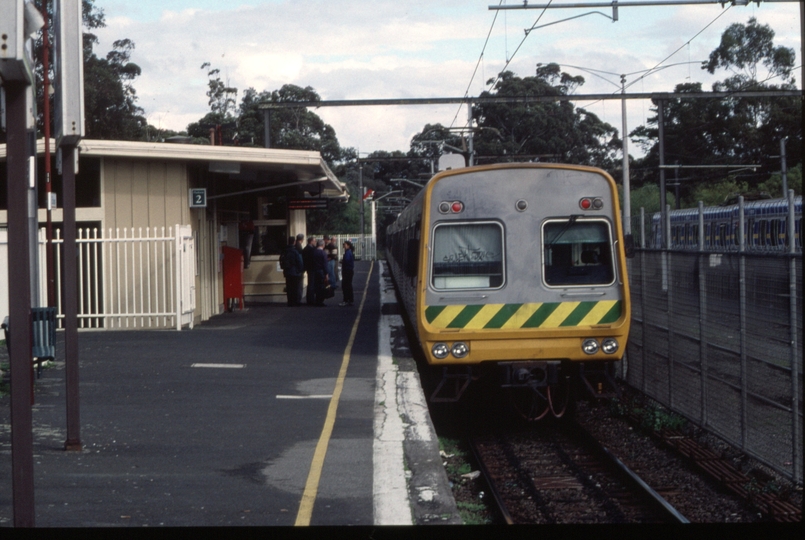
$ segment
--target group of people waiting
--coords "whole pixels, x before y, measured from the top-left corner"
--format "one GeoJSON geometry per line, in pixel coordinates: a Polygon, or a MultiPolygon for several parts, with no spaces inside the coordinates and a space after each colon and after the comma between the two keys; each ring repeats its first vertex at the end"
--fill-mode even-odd
{"type": "MultiPolygon", "coordinates": [[[[308,306],[326,307],[325,300],[334,296],[335,291],[338,287],[337,267],[339,260],[339,253],[335,238],[327,235],[320,239],[313,237],[307,238],[307,245],[303,246],[305,238],[303,234],[299,234],[294,237],[289,237],[287,248],[280,258],[280,263],[286,283],[287,306],[291,307],[302,305],[304,274],[307,274],[308,283],[305,297],[308,306]]],[[[352,306],[354,301],[352,281],[354,274],[354,259],[353,244],[349,241],[344,241],[341,265],[343,301],[339,305],[343,307],[352,306]]]]}

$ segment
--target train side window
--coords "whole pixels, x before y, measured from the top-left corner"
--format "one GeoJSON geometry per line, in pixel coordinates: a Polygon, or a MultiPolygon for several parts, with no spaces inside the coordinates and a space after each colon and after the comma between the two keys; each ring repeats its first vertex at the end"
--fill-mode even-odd
{"type": "Polygon", "coordinates": [[[727,225],[722,223],[723,224],[718,224],[717,235],[717,246],[722,248],[726,247],[727,243],[727,225]]]}
{"type": "Polygon", "coordinates": [[[764,247],[768,245],[767,233],[768,225],[768,221],[764,219],[758,222],[758,245],[764,247]]]}
{"type": "Polygon", "coordinates": [[[431,271],[431,285],[437,290],[478,289],[493,289],[502,287],[504,283],[503,227],[497,222],[475,222],[471,223],[450,223],[437,225],[433,231],[433,259],[431,271]]]}
{"type": "Polygon", "coordinates": [[[773,219],[769,221],[769,233],[768,231],[769,239],[769,246],[773,248],[777,246],[777,221],[773,219]]]}
{"type": "Polygon", "coordinates": [[[545,223],[543,227],[543,275],[545,283],[551,286],[586,285],[610,285],[615,277],[610,225],[607,221],[572,220],[553,220],[545,223]]]}

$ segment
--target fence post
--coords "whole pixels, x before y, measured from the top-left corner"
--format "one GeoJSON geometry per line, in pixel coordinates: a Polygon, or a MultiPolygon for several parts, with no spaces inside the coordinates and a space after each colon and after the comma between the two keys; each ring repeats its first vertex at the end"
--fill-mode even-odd
{"type": "Polygon", "coordinates": [[[738,201],[739,206],[738,225],[739,263],[739,324],[741,376],[741,441],[742,449],[746,449],[747,441],[748,373],[747,368],[746,335],[747,328],[746,319],[747,314],[746,301],[746,271],[744,225],[745,208],[743,196],[739,196],[738,201]]]}
{"type": "Polygon", "coordinates": [[[179,225],[177,224],[175,228],[174,247],[175,245],[174,251],[176,263],[174,277],[175,285],[175,295],[176,325],[176,330],[180,331],[182,326],[182,267],[181,244],[179,232],[179,225]]]}
{"type": "Polygon", "coordinates": [[[706,256],[704,253],[704,205],[702,201],[698,201],[698,244],[699,258],[698,262],[699,268],[699,322],[701,385],[700,408],[700,422],[702,426],[706,426],[708,421],[707,410],[707,379],[708,375],[707,348],[707,342],[705,338],[705,333],[707,325],[707,271],[706,256]]]}
{"type": "Polygon", "coordinates": [[[794,190],[788,190],[788,209],[787,232],[789,240],[789,289],[790,311],[790,350],[792,393],[792,407],[793,435],[792,454],[793,478],[802,478],[802,457],[797,450],[802,443],[802,434],[799,413],[799,405],[800,395],[798,361],[801,357],[797,354],[798,344],[797,319],[798,314],[797,303],[796,248],[795,227],[794,190]]]}
{"type": "Polygon", "coordinates": [[[647,326],[646,322],[647,318],[646,307],[646,265],[645,261],[646,255],[645,246],[646,248],[645,227],[645,209],[641,206],[640,211],[641,247],[640,269],[641,281],[641,302],[642,324],[642,341],[641,354],[642,374],[641,389],[644,394],[646,393],[646,374],[647,370],[646,355],[646,338],[647,326]]]}

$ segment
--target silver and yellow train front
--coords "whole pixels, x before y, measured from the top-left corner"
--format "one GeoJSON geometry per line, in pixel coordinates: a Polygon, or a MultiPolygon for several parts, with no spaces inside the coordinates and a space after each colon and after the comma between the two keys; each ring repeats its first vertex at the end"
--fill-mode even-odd
{"type": "Polygon", "coordinates": [[[427,185],[424,197],[416,300],[418,334],[429,363],[436,366],[467,365],[496,362],[511,370],[510,378],[522,377],[523,366],[530,362],[538,373],[562,362],[589,362],[621,360],[625,348],[630,318],[629,295],[615,181],[598,169],[560,165],[491,166],[442,172],[427,185]]]}

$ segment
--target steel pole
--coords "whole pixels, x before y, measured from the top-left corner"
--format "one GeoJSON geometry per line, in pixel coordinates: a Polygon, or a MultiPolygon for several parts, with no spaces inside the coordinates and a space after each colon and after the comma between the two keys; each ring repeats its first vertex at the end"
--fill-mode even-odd
{"type": "Polygon", "coordinates": [[[666,226],[666,214],[667,216],[666,201],[665,163],[664,152],[664,100],[658,100],[658,128],[660,179],[660,197],[661,219],[661,231],[662,241],[660,248],[665,248],[669,247],[668,236],[668,230],[666,226]]]}
{"type": "Polygon", "coordinates": [[[82,444],[80,438],[79,403],[78,337],[77,328],[77,289],[78,285],[77,266],[75,186],[75,176],[77,171],[78,151],[77,147],[62,146],[63,226],[63,282],[62,286],[64,315],[65,361],[66,407],[67,437],[64,446],[65,450],[82,451],[82,444]]]}
{"type": "Polygon", "coordinates": [[[787,230],[789,241],[789,290],[790,312],[790,354],[792,387],[793,453],[792,460],[793,478],[802,478],[802,456],[798,450],[802,444],[802,421],[800,409],[800,371],[801,353],[798,354],[799,341],[797,322],[798,313],[797,298],[797,287],[802,285],[797,280],[796,266],[797,262],[795,235],[795,225],[794,190],[789,190],[788,195],[788,217],[787,230]]]}
{"type": "Polygon", "coordinates": [[[7,153],[8,251],[8,289],[14,292],[14,301],[9,302],[9,348],[11,381],[11,401],[10,405],[11,431],[13,522],[15,527],[35,527],[33,447],[31,395],[33,380],[32,375],[31,267],[32,261],[29,246],[29,159],[30,152],[27,128],[27,95],[31,88],[23,83],[6,82],[7,153]]]}
{"type": "Polygon", "coordinates": [[[621,75],[622,93],[623,98],[622,101],[622,127],[623,179],[623,221],[624,235],[631,235],[631,212],[630,189],[630,170],[628,148],[627,114],[625,94],[625,75],[621,75]]]}

